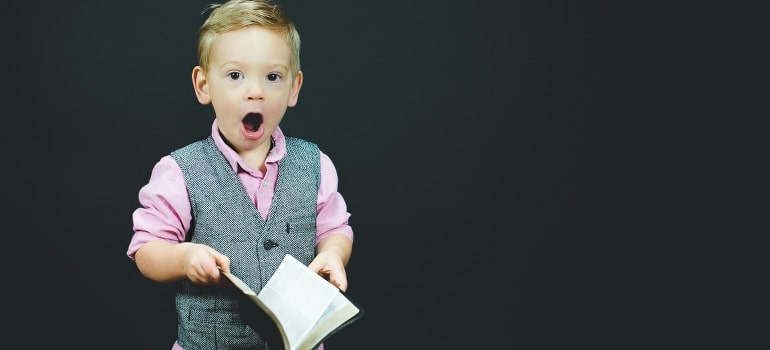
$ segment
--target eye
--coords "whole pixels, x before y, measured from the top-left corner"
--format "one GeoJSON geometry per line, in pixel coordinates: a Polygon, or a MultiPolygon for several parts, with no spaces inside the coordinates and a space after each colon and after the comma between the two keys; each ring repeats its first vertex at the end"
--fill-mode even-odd
{"type": "Polygon", "coordinates": [[[279,74],[275,73],[271,73],[266,76],[269,81],[276,81],[280,79],[282,77],[279,74]]]}
{"type": "Polygon", "coordinates": [[[242,78],[242,74],[240,72],[235,71],[227,73],[228,78],[232,80],[238,80],[242,78]]]}

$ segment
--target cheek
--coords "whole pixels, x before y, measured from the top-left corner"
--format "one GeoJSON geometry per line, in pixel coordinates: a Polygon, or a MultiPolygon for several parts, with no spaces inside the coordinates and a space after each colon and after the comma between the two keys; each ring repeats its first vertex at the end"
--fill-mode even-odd
{"type": "Polygon", "coordinates": [[[284,103],[275,103],[265,107],[267,107],[267,109],[268,113],[273,117],[278,119],[282,117],[285,112],[287,108],[286,104],[284,103]]]}
{"type": "Polygon", "coordinates": [[[241,99],[232,93],[225,92],[221,92],[215,95],[212,95],[212,103],[218,106],[218,109],[223,110],[233,110],[237,109],[240,105],[241,99]]]}
{"type": "Polygon", "coordinates": [[[289,93],[285,91],[281,91],[274,94],[268,98],[269,102],[265,106],[266,109],[271,115],[279,117],[283,115],[288,107],[288,105],[291,101],[289,93]]]}
{"type": "Polygon", "coordinates": [[[278,125],[282,119],[287,108],[285,103],[281,104],[275,103],[265,107],[265,111],[267,115],[266,118],[266,123],[273,125],[278,125]]]}

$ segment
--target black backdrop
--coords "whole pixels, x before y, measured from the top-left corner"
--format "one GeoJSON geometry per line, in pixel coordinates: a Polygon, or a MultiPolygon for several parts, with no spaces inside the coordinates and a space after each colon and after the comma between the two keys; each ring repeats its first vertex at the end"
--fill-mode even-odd
{"type": "MultiPolygon", "coordinates": [[[[683,205],[704,184],[698,178],[673,192],[667,181],[687,165],[675,160],[685,152],[668,148],[686,127],[669,107],[673,101],[694,96],[676,90],[697,72],[690,64],[674,75],[668,63],[683,64],[681,39],[701,38],[679,24],[683,8],[625,8],[596,1],[516,1],[382,2],[350,1],[280,1],[294,18],[303,39],[302,62],[305,79],[298,106],[289,110],[282,125],[286,133],[316,141],[336,164],[356,235],[349,272],[350,292],[367,309],[365,318],[329,339],[327,349],[554,348],[559,346],[615,349],[657,344],[673,336],[676,344],[720,340],[719,336],[689,326],[692,299],[673,308],[669,300],[689,274],[658,278],[659,264],[682,251],[669,220],[695,217],[692,205],[683,205]]],[[[195,62],[195,37],[206,1],[38,1],[6,3],[3,13],[3,139],[2,201],[7,319],[12,327],[5,340],[27,342],[37,348],[65,345],[81,348],[169,349],[176,335],[171,291],[142,277],[126,255],[138,189],[147,181],[152,165],[167,152],[206,133],[212,120],[211,107],[197,104],[189,78],[195,62]]],[[[702,226],[719,224],[714,217],[700,220],[702,226]]]]}

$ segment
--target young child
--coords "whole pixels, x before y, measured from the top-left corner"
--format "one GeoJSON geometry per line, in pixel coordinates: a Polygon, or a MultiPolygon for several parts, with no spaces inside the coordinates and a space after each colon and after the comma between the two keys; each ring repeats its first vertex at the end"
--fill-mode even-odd
{"type": "MultiPolygon", "coordinates": [[[[268,1],[231,0],[221,4],[211,4],[209,16],[200,29],[198,44],[198,65],[192,69],[192,82],[198,101],[204,105],[211,104],[215,115],[210,136],[180,148],[161,158],[154,166],[149,182],[138,191],[140,206],[132,215],[134,232],[127,253],[142,274],[153,281],[178,284],[176,303],[178,318],[178,338],[171,349],[265,349],[267,345],[258,323],[248,322],[244,312],[243,296],[219,271],[232,272],[258,292],[275,270],[286,253],[291,254],[343,291],[349,288],[345,268],[351,256],[353,236],[346,204],[338,189],[338,177],[333,163],[314,143],[284,135],[279,125],[287,108],[295,106],[303,80],[299,59],[300,39],[295,27],[282,8],[268,1]]],[[[272,350],[282,347],[269,344],[272,350]]]]}

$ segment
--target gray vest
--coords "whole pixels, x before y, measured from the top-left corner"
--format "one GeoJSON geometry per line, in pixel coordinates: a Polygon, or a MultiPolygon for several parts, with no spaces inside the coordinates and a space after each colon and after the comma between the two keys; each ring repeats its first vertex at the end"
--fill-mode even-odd
{"type": "MultiPolygon", "coordinates": [[[[230,270],[258,293],[277,268],[285,254],[289,253],[305,264],[310,264],[315,254],[316,222],[316,206],[320,177],[320,157],[317,145],[301,139],[286,137],[287,154],[280,162],[274,197],[266,222],[261,216],[227,161],[216,146],[212,138],[208,137],[172,152],[172,156],[180,166],[185,178],[192,208],[193,223],[187,238],[192,242],[205,244],[230,258],[230,270]]],[[[241,303],[248,301],[237,288],[230,286],[199,286],[186,279],[180,282],[176,297],[176,306],[178,317],[178,341],[185,350],[207,349],[266,349],[264,342],[251,323],[243,319],[241,303]]]]}

